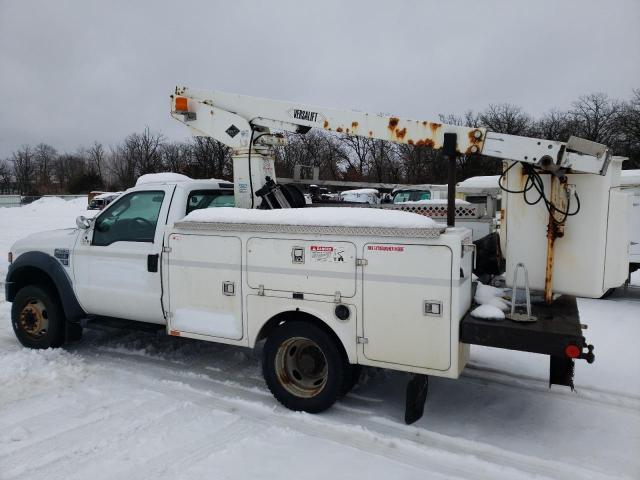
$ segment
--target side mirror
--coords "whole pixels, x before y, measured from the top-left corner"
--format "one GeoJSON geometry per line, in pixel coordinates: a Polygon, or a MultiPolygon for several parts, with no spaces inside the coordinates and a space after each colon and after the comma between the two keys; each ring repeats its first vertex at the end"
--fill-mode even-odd
{"type": "Polygon", "coordinates": [[[90,220],[85,217],[81,215],[76,218],[76,224],[79,229],[85,230],[90,228],[91,224],[90,220]]]}

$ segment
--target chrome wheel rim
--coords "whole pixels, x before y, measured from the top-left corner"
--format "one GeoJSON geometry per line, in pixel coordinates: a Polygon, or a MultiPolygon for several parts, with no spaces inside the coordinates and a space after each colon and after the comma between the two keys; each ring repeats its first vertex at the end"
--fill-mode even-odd
{"type": "Polygon", "coordinates": [[[328,370],[326,358],[320,347],[316,343],[309,339],[301,337],[293,337],[283,342],[278,349],[275,360],[276,371],[279,382],[289,393],[302,398],[311,398],[319,394],[327,384],[328,370]]]}

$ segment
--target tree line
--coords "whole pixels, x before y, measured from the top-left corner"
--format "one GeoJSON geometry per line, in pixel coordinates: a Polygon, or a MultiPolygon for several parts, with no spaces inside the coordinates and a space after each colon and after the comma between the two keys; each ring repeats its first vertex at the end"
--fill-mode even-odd
{"type": "MultiPolygon", "coordinates": [[[[79,148],[73,153],[61,153],[49,144],[23,145],[5,159],[0,159],[0,192],[29,195],[86,193],[91,190],[122,190],[132,186],[139,175],[167,171],[178,172],[196,178],[232,178],[231,150],[211,138],[196,137],[184,142],[171,142],[162,134],[146,128],[143,132],[130,134],[119,144],[108,148],[98,142],[79,148]]],[[[395,183],[447,183],[447,164],[438,152],[423,146],[399,144],[375,139],[349,136],[312,129],[305,135],[287,134],[288,145],[276,148],[276,174],[281,177],[292,177],[296,166],[319,167],[320,179],[395,183]]],[[[518,106],[506,103],[490,105],[481,112],[469,111],[461,115],[440,115],[440,122],[475,127],[485,127],[494,132],[564,141],[574,135],[610,146],[616,155],[629,157],[623,168],[640,168],[640,88],[627,100],[614,99],[600,92],[579,97],[567,110],[551,110],[539,118],[534,118],[518,106]]],[[[501,166],[495,159],[463,156],[458,159],[457,177],[461,180],[472,176],[498,174],[501,166]]]]}

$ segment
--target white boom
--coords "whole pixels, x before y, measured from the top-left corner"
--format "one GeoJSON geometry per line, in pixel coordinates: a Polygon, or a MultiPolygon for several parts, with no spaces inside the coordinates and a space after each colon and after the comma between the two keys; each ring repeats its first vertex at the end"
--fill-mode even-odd
{"type": "Polygon", "coordinates": [[[247,208],[257,206],[257,199],[250,196],[264,184],[265,175],[275,179],[270,146],[284,144],[284,139],[271,134],[271,129],[302,133],[315,128],[347,134],[439,149],[443,147],[445,133],[455,133],[457,138],[456,152],[461,155],[480,154],[494,158],[529,163],[546,170],[567,169],[574,172],[605,174],[610,160],[610,152],[606,146],[575,137],[563,142],[496,133],[481,128],[444,124],[438,121],[416,120],[321,107],[220,92],[177,87],[171,98],[171,115],[189,127],[195,135],[214,138],[233,149],[234,165],[234,179],[237,206],[247,208]],[[251,150],[251,166],[247,161],[251,150]]]}
{"type": "MultiPolygon", "coordinates": [[[[220,92],[177,87],[171,98],[171,115],[189,127],[195,135],[213,138],[232,148],[235,202],[237,207],[254,208],[267,205],[273,208],[291,205],[292,191],[280,191],[269,179],[275,180],[273,146],[285,144],[285,138],[280,134],[271,133],[272,129],[305,134],[313,127],[348,135],[372,138],[442,150],[449,161],[449,192],[448,225],[454,225],[455,169],[455,157],[459,155],[481,155],[507,161],[531,165],[536,168],[522,172],[528,178],[524,187],[522,181],[510,187],[510,193],[524,193],[524,203],[544,205],[548,212],[544,285],[546,301],[551,302],[554,265],[554,241],[563,237],[566,219],[580,210],[575,180],[567,181],[575,173],[587,173],[605,176],[611,160],[611,153],[607,146],[576,137],[563,142],[490,132],[486,128],[451,125],[429,120],[413,120],[389,116],[327,108],[220,92]],[[538,171],[549,173],[549,197],[543,192],[545,180],[538,175],[538,171]],[[525,196],[534,186],[541,196],[532,203],[525,196]],[[573,194],[577,208],[570,214],[570,199],[573,194]],[[256,193],[274,192],[264,197],[265,204],[257,198],[256,193]]],[[[528,228],[524,224],[521,229],[526,232],[528,228]]],[[[600,183],[611,184],[609,180],[600,183]]]]}

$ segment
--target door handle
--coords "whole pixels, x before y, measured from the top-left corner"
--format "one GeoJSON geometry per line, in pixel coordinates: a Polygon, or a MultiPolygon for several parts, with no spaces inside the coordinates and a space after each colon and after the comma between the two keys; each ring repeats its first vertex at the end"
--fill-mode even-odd
{"type": "Polygon", "coordinates": [[[159,254],[155,254],[151,255],[147,255],[147,268],[148,272],[158,272],[158,266],[159,254]]]}

